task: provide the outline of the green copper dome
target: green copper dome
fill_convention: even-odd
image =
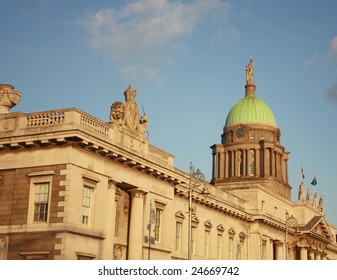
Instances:
[[[248,65],[246,65],[246,76],[245,97],[237,102],[232,108],[228,114],[226,120],[225,126],[240,123],[256,123],[265,124],[277,127],[275,119],[273,114],[271,110],[265,102],[256,97],[255,93],[256,87],[252,79],[254,74],[253,61],[252,56]]]
[[[237,102],[232,108],[228,114],[226,120],[225,126],[227,126],[238,123],[259,123],[271,125],[276,127],[276,122],[273,113],[266,103],[261,100],[255,96],[255,94],[247,95],[242,99]]]

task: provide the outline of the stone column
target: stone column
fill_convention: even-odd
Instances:
[[[282,260],[286,259],[284,257],[284,244],[282,242],[278,241],[276,242],[275,243],[275,250],[276,250],[275,254],[276,260]]]
[[[279,169],[278,162],[279,164],[278,157],[278,152],[275,152],[274,155],[275,173],[275,177],[278,178],[279,178]]]
[[[284,159],[283,154],[280,154],[280,165],[281,179],[284,183],[285,182],[284,169]]]
[[[110,179],[109,180],[107,189],[107,193],[105,199],[106,199],[105,224],[105,233],[106,237],[103,242],[103,252],[102,259],[113,259],[113,253],[115,226],[115,208],[116,204],[115,197],[116,186],[116,182]]]
[[[308,259],[308,255],[307,248],[305,247],[300,247],[300,260],[306,260]]]
[[[315,260],[321,260],[321,252],[317,251],[315,253]]]
[[[229,162],[228,158],[229,156],[227,150],[224,155],[225,157],[225,168],[224,166],[225,170],[225,178],[227,179],[229,176]]]
[[[288,158],[286,158],[285,161],[285,181],[288,185]]]
[[[255,149],[254,151],[255,155],[255,176],[259,177],[261,176],[260,165],[260,151],[259,149]]]
[[[215,170],[216,167],[214,166],[216,166],[215,153],[213,150],[212,157],[213,161],[212,168],[212,174],[214,181],[216,179],[216,175]]]
[[[268,151],[269,152],[267,148],[264,148],[263,151],[263,172],[264,177],[268,177],[269,176],[268,163],[268,158],[269,160],[267,153],[268,155]]]
[[[224,179],[224,152],[220,152],[219,154],[219,158],[218,163],[219,165],[218,169],[219,167],[219,179],[222,180]]]
[[[315,254],[313,249],[308,249],[308,259],[310,260],[314,260],[315,258]]]
[[[235,163],[236,153],[235,151],[231,151],[231,177],[234,177],[235,175]]]
[[[128,252],[128,260],[140,260],[143,258],[142,253],[143,235],[144,203],[144,199],[146,192],[138,189],[131,191],[131,209],[129,229]]]
[[[248,154],[246,149],[243,149],[242,152],[243,169],[243,174],[240,175],[244,176],[247,176],[247,156]]]
[[[275,154],[273,149],[270,149],[270,154],[271,160],[270,162],[271,166],[270,170],[271,168],[271,173],[270,175],[274,177],[275,177]]]

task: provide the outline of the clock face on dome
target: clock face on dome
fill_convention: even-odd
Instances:
[[[237,138],[242,138],[246,135],[247,131],[244,127],[238,127],[240,128],[236,129],[235,134]]]

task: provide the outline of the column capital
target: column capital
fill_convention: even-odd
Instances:
[[[109,177],[108,180],[108,187],[111,188],[116,188],[116,186],[119,182],[111,177]]]
[[[132,189],[129,191],[132,197],[135,198],[144,198],[147,193],[147,192],[141,189],[137,188],[133,189]]]
[[[284,245],[284,243],[280,241],[274,241],[274,244],[278,247],[283,247]]]

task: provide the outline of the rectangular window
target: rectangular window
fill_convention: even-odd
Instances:
[[[180,222],[176,222],[176,239],[175,248],[177,251],[181,251],[181,247],[182,231],[182,223]]]
[[[237,258],[238,260],[242,260],[242,258],[244,251],[243,253],[244,249],[244,241],[242,240],[241,239],[238,245],[238,249],[237,256],[238,256]]]
[[[93,189],[89,187],[85,186],[84,186],[83,190],[82,203],[82,216],[81,220],[82,224],[89,225],[90,213],[91,205],[91,201],[92,193]]]
[[[156,208],[155,219],[155,241],[160,241],[160,233],[161,223],[162,209]]]
[[[266,249],[267,245],[266,247],[267,243],[266,245],[267,242],[263,240],[262,243],[262,254],[261,258],[262,260],[266,260],[266,255],[267,247]]]
[[[195,249],[196,243],[196,227],[192,227],[191,230],[191,253],[194,254],[195,254],[195,253],[196,247]]]
[[[222,234],[218,234],[217,237],[217,259],[219,259],[219,261],[222,257]]]
[[[49,199],[50,186],[49,182],[45,183],[38,183],[34,184],[34,191],[35,195],[34,200],[34,216],[33,221],[36,222],[47,222],[48,217],[48,213]]]
[[[208,257],[209,255],[209,248],[210,236],[210,232],[209,230],[205,230],[204,243],[204,256]]]
[[[229,240],[229,259],[232,260],[233,260],[233,245],[234,241],[232,237],[230,237]]]

